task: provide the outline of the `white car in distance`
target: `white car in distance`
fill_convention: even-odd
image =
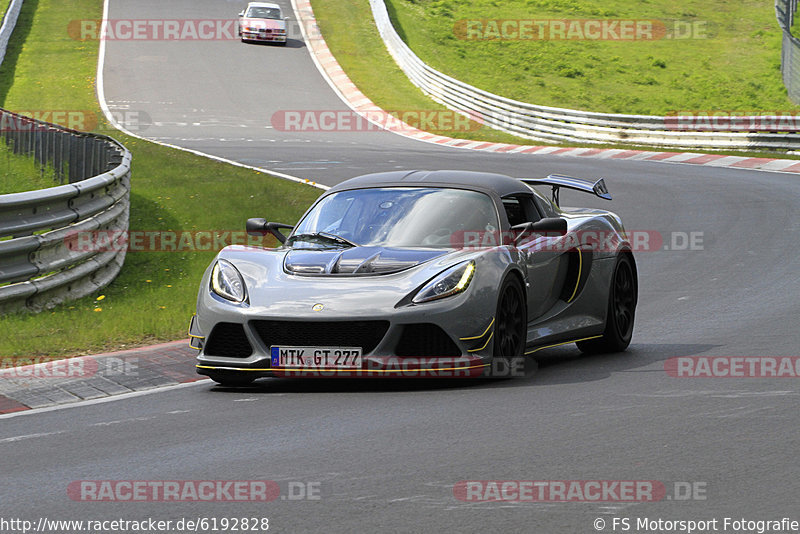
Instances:
[[[251,41],[264,42],[273,42],[286,46],[287,38],[287,25],[288,17],[284,17],[280,6],[274,3],[260,2],[250,2],[245,10],[239,13],[239,36],[243,42]]]

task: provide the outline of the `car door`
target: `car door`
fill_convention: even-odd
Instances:
[[[560,245],[564,242],[562,236],[545,236],[533,233],[524,237],[516,244],[520,254],[520,261],[527,273],[527,286],[528,322],[534,322],[548,312],[559,300],[567,274],[568,258]],[[503,198],[503,205],[511,227],[526,222],[536,222],[541,219],[542,215],[536,206],[532,195],[519,194]]]

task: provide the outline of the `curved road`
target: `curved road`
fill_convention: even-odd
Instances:
[[[509,381],[489,382],[264,380],[257,389],[236,391],[213,387],[207,382],[135,397],[28,414],[4,420],[0,428],[3,480],[2,514],[7,517],[81,519],[267,516],[275,532],[481,532],[594,532],[593,520],[603,518],[610,533],[613,518],[685,519],[797,517],[800,379],[673,379],[664,372],[664,361],[675,356],[797,356],[800,276],[797,266],[800,194],[796,175],[652,163],[478,153],[417,142],[386,132],[291,134],[268,128],[270,115],[278,110],[347,110],[318,73],[301,41],[294,39],[287,47],[246,45],[233,41],[173,42],[109,41],[104,75],[110,108],[146,112],[154,122],[142,135],[250,164],[331,184],[364,172],[404,168],[492,170],[518,176],[559,172],[592,178],[605,176],[615,202],[588,201],[621,214],[630,230],[703,234],[701,250],[657,250],[638,254],[641,292],[633,344],[627,353],[585,358],[572,346],[538,352],[539,373]],[[289,482],[319,483],[320,499],[265,503],[92,503],[71,501],[66,492],[70,481],[83,480],[276,480],[286,492]],[[463,480],[659,480],[672,495],[675,481],[695,483],[703,499],[665,499],[659,502],[523,503],[464,503],[453,496],[453,485]],[[112,0],[109,19],[167,19],[228,18],[246,2],[207,0]],[[566,195],[566,201],[587,202],[587,197]]]

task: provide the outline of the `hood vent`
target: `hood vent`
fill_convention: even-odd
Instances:
[[[286,271],[293,274],[312,275],[377,275],[395,273],[405,270],[445,254],[448,250],[436,249],[413,249],[378,247],[354,247],[352,248],[331,250],[327,249],[316,250],[300,249],[293,249],[287,255],[284,263]]]

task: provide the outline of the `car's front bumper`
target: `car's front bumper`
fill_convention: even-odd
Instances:
[[[243,40],[257,41],[272,42],[286,42],[287,38],[286,34],[266,33],[261,32],[257,31],[244,31],[243,29],[241,36]]]
[[[445,358],[423,358],[371,357],[366,359],[364,365],[358,369],[272,368],[268,363],[266,367],[250,367],[196,364],[197,371],[199,375],[214,376],[223,373],[245,375],[254,378],[268,377],[299,378],[447,378],[474,378],[488,375],[490,364],[477,357],[471,356],[457,359]]]
[[[356,317],[334,317],[318,318],[282,316],[249,315],[241,310],[234,314],[221,313],[228,305],[215,303],[200,316],[193,317],[189,332],[192,346],[200,351],[197,358],[197,372],[206,375],[238,371],[255,377],[268,376],[322,376],[365,377],[388,376],[466,377],[482,375],[492,360],[493,310],[480,309],[457,298],[450,302],[433,303],[417,309],[395,310],[391,314]],[[282,368],[276,366],[271,354],[271,346],[358,347],[362,349],[362,364],[359,369],[305,368]]]

